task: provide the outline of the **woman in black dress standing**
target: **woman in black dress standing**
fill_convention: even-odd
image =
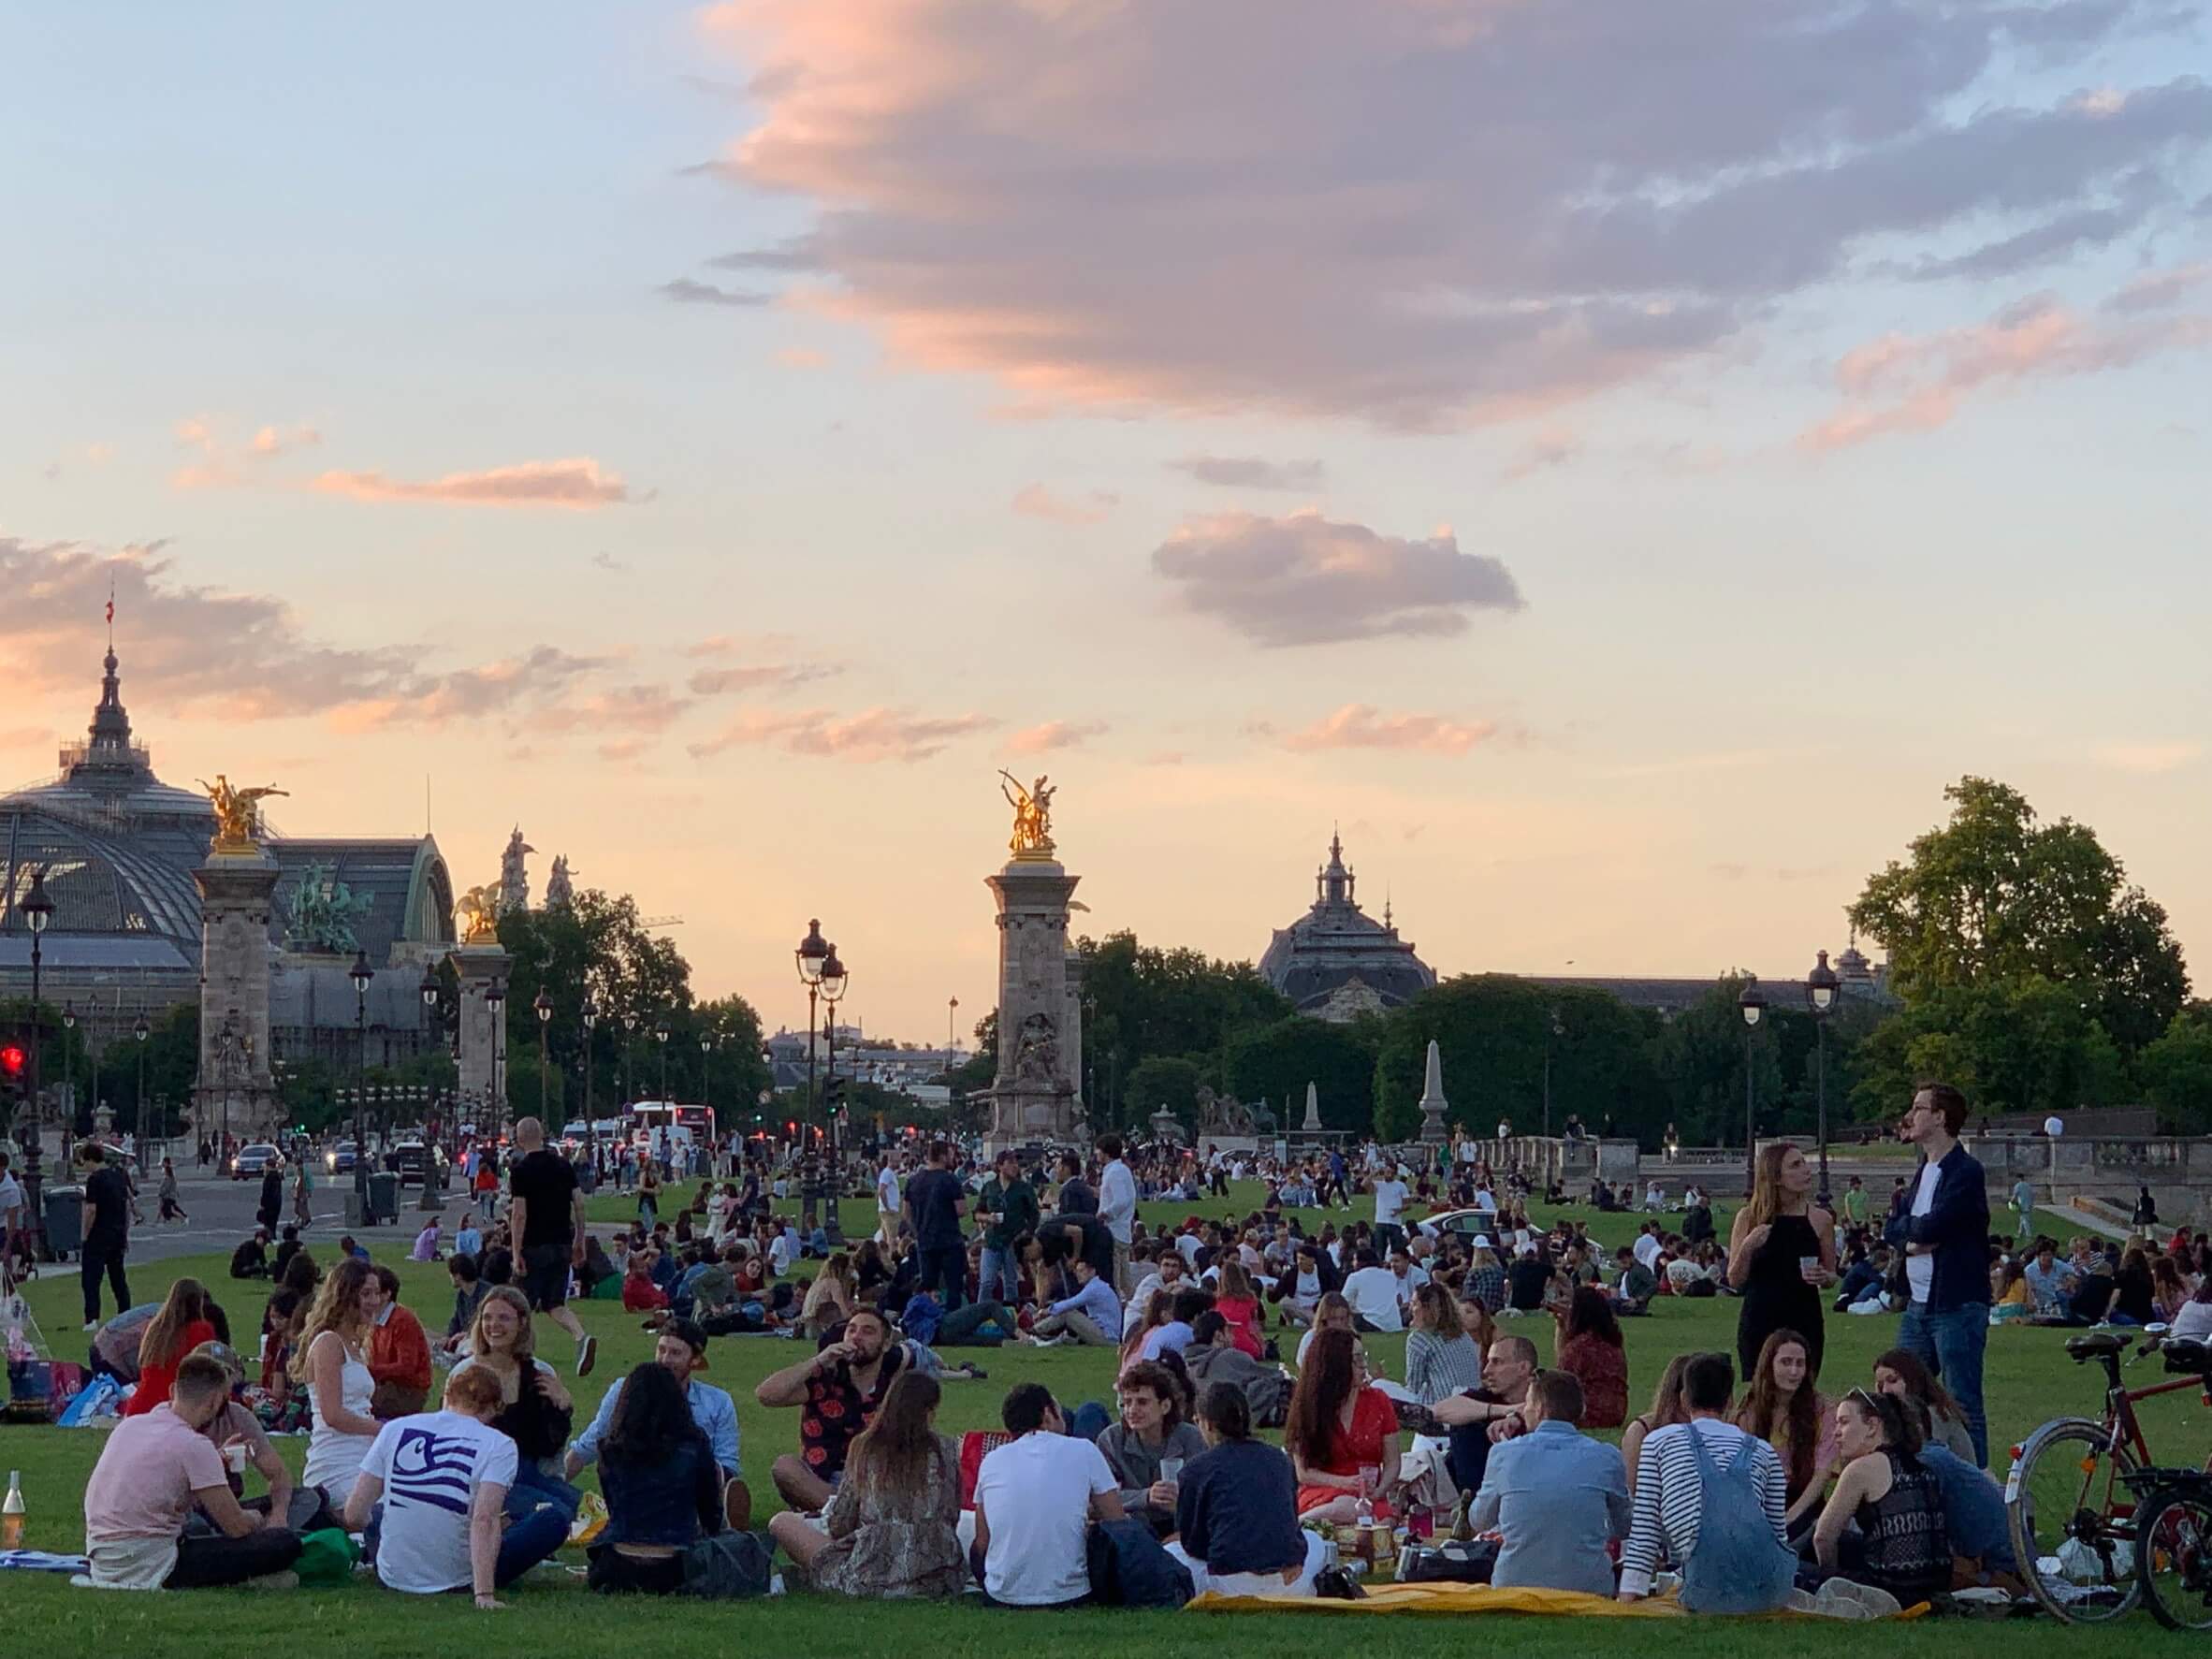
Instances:
[[[1809,1381],[1818,1378],[1826,1343],[1821,1289],[1833,1281],[1837,1264],[1833,1215],[1811,1203],[1814,1173],[1802,1150],[1790,1142],[1772,1142],[1759,1151],[1752,1200],[1733,1218],[1726,1278],[1741,1294],[1738,1341],[1741,1377],[1755,1377],[1759,1354],[1768,1333],[1784,1327],[1801,1333],[1808,1344]]]

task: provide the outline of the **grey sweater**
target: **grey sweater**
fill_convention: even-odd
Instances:
[[[1170,1431],[1157,1448],[1149,1447],[1118,1421],[1102,1432],[1096,1444],[1120,1486],[1123,1505],[1132,1517],[1143,1513],[1152,1518],[1145,1501],[1148,1489],[1160,1478],[1159,1466],[1162,1457],[1178,1457],[1189,1462],[1208,1449],[1202,1434],[1195,1425],[1182,1422]],[[1172,1526],[1172,1511],[1158,1511],[1157,1515]]]

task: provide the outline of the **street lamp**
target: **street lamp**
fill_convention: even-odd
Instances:
[[[140,1167],[144,1167],[146,1140],[144,1119],[145,1067],[146,1044],[150,1036],[150,1027],[142,1013],[136,1019],[132,1031],[136,1046],[138,1060],[137,1085],[134,1096],[134,1133],[139,1151]]]
[[[494,980],[488,984],[483,994],[483,1000],[494,1022],[492,1099],[488,1103],[491,1118],[491,1139],[496,1142],[503,1128],[506,1107],[504,1067],[506,1047],[506,1034],[503,1006],[505,992],[503,982]]]
[[[832,948],[821,934],[819,919],[810,919],[808,932],[793,952],[796,969],[808,991],[809,1010],[808,1064],[807,1105],[811,1111],[815,1097],[816,1046],[819,998],[824,966],[831,956]]]
[[[587,1127],[588,1187],[595,1187],[598,1177],[598,1164],[592,1102],[593,1036],[598,1016],[595,1003],[587,990],[581,1001],[579,1010],[584,1037],[582,1068],[583,1071],[584,1111]]]
[[[710,1032],[703,1032],[700,1041],[702,1058],[702,1072],[701,1105],[706,1117],[711,1120],[711,1055],[719,1046],[720,1038]]]
[[[1755,1138],[1753,1051],[1754,1035],[1768,1006],[1768,999],[1758,988],[1756,977],[1748,978],[1737,1002],[1745,1025],[1744,1059],[1746,1110],[1746,1199],[1754,1190],[1755,1179]]]
[[[1564,1026],[1556,1008],[1548,1016],[1549,1026],[1544,1052],[1542,1116],[1544,1137],[1549,1138],[1550,1134],[1550,1072],[1553,1041],[1564,1037]]]
[[[218,1035],[218,1070],[223,1094],[218,1162],[220,1167],[223,1157],[227,1156],[228,1133],[227,1120],[232,1088],[231,1077],[232,1055],[238,1041],[237,1011],[233,1009],[226,1012]]]
[[[65,1037],[64,1041],[65,1080],[61,1155],[65,1166],[69,1163],[73,1145],[76,1113],[73,1087],[73,1048],[70,1038],[77,1021],[72,1002],[65,1001],[62,1016]]]
[[[1819,1160],[1818,1201],[1823,1208],[1832,1208],[1828,1161],[1828,1139],[1825,1097],[1825,1034],[1828,1018],[1834,1009],[1841,982],[1839,974],[1829,966],[1827,952],[1821,950],[1806,982],[1807,995],[1816,1029],[1817,1069],[1816,1072],[1817,1128]]]
[[[418,985],[418,990],[426,1013],[426,1025],[434,1019],[441,997],[441,985],[433,968],[426,964],[423,977]],[[425,1138],[433,1144],[441,1140],[441,1134],[429,1133]],[[451,1125],[440,1123],[435,1127],[450,1136]],[[430,1115],[435,1118],[441,1115],[440,1110],[433,1110]],[[426,1131],[433,1127],[429,1124],[425,1124]],[[433,1097],[433,1108],[438,1105]]]
[[[355,1123],[356,1157],[353,1170],[362,1225],[373,1225],[373,1218],[370,1213],[367,1154],[364,1128],[366,1045],[366,997],[375,973],[363,950],[359,950],[348,974],[357,992],[357,1080]]]
[[[549,1083],[547,1047],[549,1023],[553,1012],[553,1003],[546,988],[542,985],[532,1003],[540,1031],[541,1125],[546,1122]]]
[[[635,1012],[625,1012],[621,1018],[624,1033],[621,1065],[621,1085],[622,1102],[626,1106],[634,1100],[632,1084],[632,1057],[636,1022]]]
[[[31,931],[31,1041],[29,1046],[29,1095],[30,1139],[25,1150],[24,1182],[32,1229],[43,1252],[44,1235],[41,1187],[42,1141],[40,1101],[41,1041],[40,983],[42,955],[41,939],[54,908],[46,891],[44,866],[33,869],[29,890],[18,907]]]

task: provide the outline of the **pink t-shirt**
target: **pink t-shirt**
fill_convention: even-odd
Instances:
[[[181,1535],[193,1505],[193,1492],[227,1484],[222,1458],[214,1445],[177,1416],[170,1405],[164,1404],[141,1416],[124,1419],[112,1430],[84,1492],[84,1512],[87,1541],[136,1537],[175,1537]]]

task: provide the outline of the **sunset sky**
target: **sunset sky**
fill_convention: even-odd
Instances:
[[[1801,975],[1868,875],[1943,814],[1943,785],[1976,771],[2095,827],[2197,954],[2211,949],[2212,34],[2181,0],[738,0],[729,5],[210,5],[0,7],[0,787],[42,779],[94,703],[110,583],[127,706],[163,776],[280,782],[285,834],[414,833],[429,818],[461,887],[490,880],[511,824],[595,884],[669,915],[703,993],[744,992],[772,1026],[805,1020],[789,952],[816,914],[853,970],[849,1011],[874,1031],[938,1040],[955,995],[963,1034],[995,996],[990,894],[1010,822],[994,772],[1050,773],[1084,928],[1251,958],[1305,906],[1334,822],[1361,882],[1439,971]]]

